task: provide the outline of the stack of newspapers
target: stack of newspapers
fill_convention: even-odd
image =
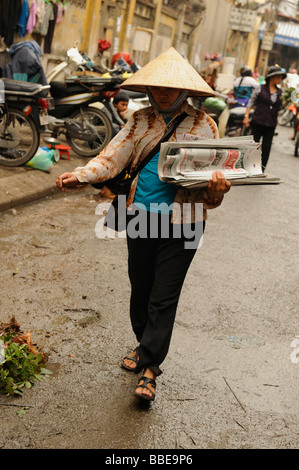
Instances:
[[[211,178],[212,174],[216,170],[221,170],[225,176],[233,185],[248,184],[276,183],[280,182],[280,178],[270,177],[262,172],[261,161],[261,151],[260,144],[256,143],[251,136],[233,138],[211,139],[206,139],[197,137],[190,134],[184,134],[184,140],[176,142],[170,142],[162,143],[160,153],[158,167],[159,178],[163,181],[188,188],[197,188],[206,186]]]

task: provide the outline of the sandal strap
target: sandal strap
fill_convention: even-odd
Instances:
[[[126,359],[130,360],[136,364],[137,364],[138,360],[136,357],[137,356],[125,356],[123,359],[123,360]]]
[[[147,385],[150,384],[152,385],[155,390],[156,388],[156,381],[153,379],[143,376],[139,379],[139,383],[142,379],[143,381],[143,382],[140,386],[138,382],[138,384],[136,388],[146,388],[152,393],[153,393],[152,390],[149,389]]]
[[[139,360],[138,357],[138,347],[136,347],[132,353],[137,353],[133,356],[129,356],[129,355],[124,357],[123,360],[126,359],[130,360],[136,364],[137,364]]]

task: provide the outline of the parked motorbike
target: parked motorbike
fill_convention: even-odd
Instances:
[[[15,167],[26,163],[35,155],[40,143],[40,135],[48,121],[48,113],[53,106],[53,100],[44,96],[50,86],[33,83],[19,81],[3,78],[1,83],[5,86],[3,91],[4,99],[0,106],[1,107],[0,118],[0,165]]]
[[[48,83],[52,81],[63,81],[67,78],[70,78],[74,73],[76,71],[87,64],[87,62],[83,56],[79,52],[77,46],[77,41],[74,46],[68,50],[66,56],[65,60],[58,64],[49,71],[46,76]]]
[[[108,143],[114,135],[113,126],[110,117],[114,116],[117,121],[116,111],[113,105],[112,100],[119,90],[119,86],[129,75],[130,68],[121,57],[114,68],[110,69],[101,64],[101,68],[97,68],[85,54],[79,52],[76,45],[67,52],[67,60],[53,68],[46,76],[51,86],[50,92],[55,102],[55,109],[50,112],[50,119],[47,131],[55,140],[63,133],[69,145],[78,155],[89,157],[97,155]],[[147,104],[147,96],[142,94],[131,93],[129,105],[129,114]]]
[[[284,107],[279,113],[278,116],[278,124],[282,126],[286,126],[291,125],[294,121],[297,113],[297,109],[292,98],[294,92],[296,92],[296,90],[292,87],[288,87],[284,92],[282,96]]]
[[[227,94],[216,92],[216,98],[207,98],[196,103],[192,102],[197,108],[201,109],[211,116],[215,121],[219,129],[219,133],[220,137],[232,137],[248,135],[250,132],[250,128],[246,128],[243,124],[243,120],[245,115],[246,109],[245,105],[241,107],[239,102],[232,98]],[[250,116],[254,113],[251,110]],[[236,104],[240,105],[236,106]]]
[[[109,68],[104,64],[103,55],[103,51],[99,50],[98,55],[100,59],[100,65],[98,66],[88,57],[86,53],[79,51],[77,47],[79,41],[77,41],[74,46],[67,51],[65,60],[51,69],[46,76],[49,83],[52,81],[63,81],[83,72],[87,72],[88,75],[91,71],[95,76],[109,78],[112,76],[123,76],[123,74],[129,74],[122,78],[128,78],[131,74],[136,72],[141,67],[134,63],[130,67],[125,60],[121,57],[115,62],[113,68]]]
[[[103,107],[108,109],[109,113],[116,113],[110,100],[119,92],[119,86],[123,81],[123,77],[111,77],[106,79],[98,77],[83,76],[79,78],[67,79],[63,82],[58,82],[54,81],[50,83],[50,87],[51,96],[54,98],[55,108],[49,112],[49,122],[47,130],[52,136],[57,139],[59,135],[64,134],[69,146],[78,154],[85,157],[92,157],[97,155],[109,142],[113,136],[113,126],[108,114],[103,111]]]
[[[295,104],[294,103],[290,103],[286,108],[278,117],[278,124],[282,126],[286,126],[290,124],[291,125],[295,118],[297,113],[297,109]]]
[[[228,120],[226,126],[225,135],[229,137],[245,136],[250,134],[250,127],[245,127],[243,123],[246,111],[246,106],[238,106],[234,107],[236,101],[232,99],[227,100],[228,105],[234,106],[229,109],[229,115]],[[254,110],[250,110],[249,120],[252,116]]]

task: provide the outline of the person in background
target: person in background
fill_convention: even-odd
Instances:
[[[266,83],[257,87],[252,94],[247,106],[243,124],[247,127],[251,127],[255,142],[259,142],[262,138],[262,170],[264,171],[268,162],[276,126],[277,126],[277,118],[279,110],[282,108],[281,90],[278,86],[286,76],[285,70],[277,65],[269,67],[265,80]],[[249,116],[251,108],[255,108],[251,121],[249,121]]]
[[[286,89],[288,88],[292,88],[296,89],[299,88],[299,77],[297,69],[293,68],[287,74],[284,84]]]
[[[142,373],[135,388],[134,395],[145,400],[153,401],[156,393],[156,377],[162,373],[161,366],[168,352],[180,294],[188,269],[195,254],[204,229],[208,209],[216,208],[221,204],[225,193],[229,191],[230,185],[221,171],[214,171],[207,187],[198,189],[186,189],[161,181],[158,175],[159,150],[133,180],[127,202],[127,238],[129,274],[131,286],[130,305],[129,309],[132,328],[138,346],[129,355],[124,357],[121,366],[129,372]],[[170,48],[155,59],[150,62],[122,84],[125,89],[148,93],[151,106],[136,111],[121,130],[101,153],[83,167],[76,168],[72,173],[63,173],[57,180],[57,185],[61,190],[76,187],[81,184],[101,182],[116,176],[131,162],[131,169],[138,168],[143,160],[157,145],[174,119],[181,119],[169,140],[174,142],[182,140],[185,133],[212,139],[218,138],[218,131],[214,121],[202,111],[194,109],[187,101],[187,96],[213,96],[214,92],[210,88],[193,68],[174,48]],[[136,209],[142,217],[144,234],[131,232],[129,228],[135,217]],[[188,239],[193,237],[192,246],[188,246]],[[219,264],[219,259],[214,259],[215,269]],[[163,232],[163,226],[168,228],[167,233]],[[187,228],[192,231],[187,236]]]
[[[257,88],[258,84],[256,80],[252,77],[252,69],[248,66],[243,66],[240,71],[240,77],[236,78],[234,82],[233,93],[234,91],[234,96],[237,102],[234,107],[243,106],[247,106],[249,100],[252,94],[253,90]]]
[[[260,75],[258,69],[258,67],[255,67],[254,71],[253,71],[252,76],[258,83],[259,81],[259,79]]]
[[[111,111],[108,111],[107,108],[103,108],[103,111],[107,114],[109,118],[112,123],[113,129],[113,137],[120,131],[127,121],[128,106],[129,102],[129,98],[128,94],[124,91],[119,91],[116,95],[113,100],[113,106]]]
[[[297,93],[297,99],[295,103],[297,108],[297,112],[293,119],[292,118],[293,135],[288,139],[292,140],[295,140],[297,126],[298,120],[298,112],[299,114],[298,106],[298,102],[299,82],[299,77],[297,69],[293,68],[292,68],[288,74],[287,72],[287,76],[284,82],[285,87],[286,91],[289,88],[293,88]]]
[[[128,111],[129,97],[127,93],[123,91],[119,91],[121,92],[118,92],[113,101],[113,104],[115,107],[119,116],[123,122],[123,126],[127,121],[127,115]]]

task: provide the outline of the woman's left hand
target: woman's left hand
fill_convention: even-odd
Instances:
[[[210,179],[208,185],[207,189],[207,193],[210,199],[217,200],[221,200],[224,194],[228,192],[230,190],[231,184],[230,182],[226,180],[224,175],[222,171],[216,170],[212,175],[212,179]]]

